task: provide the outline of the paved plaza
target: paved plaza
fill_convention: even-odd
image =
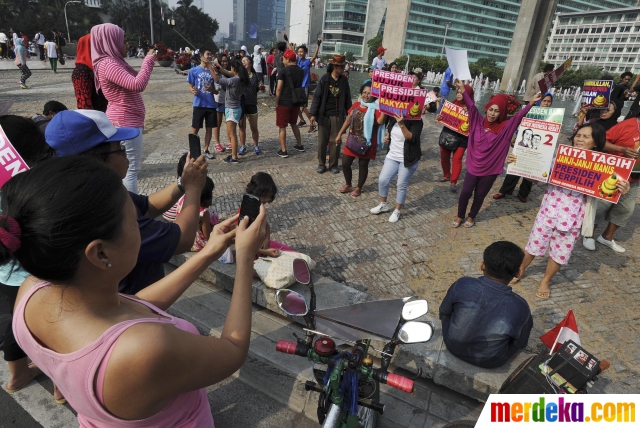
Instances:
[[[441,173],[437,140],[441,127],[433,122],[433,115],[426,116],[422,139],[423,159],[409,186],[407,201],[398,224],[388,223],[388,213],[373,217],[368,210],[378,203],[377,182],[384,155],[371,163],[367,183],[358,199],[336,191],[345,182],[342,174],[316,174],[317,133],[309,134],[302,130],[305,153],[293,151],[294,139],[289,129],[288,142],[290,158],[282,159],[275,154],[279,147],[272,97],[261,95],[259,101],[260,156],[253,155],[252,146],[239,165],[226,165],[219,154],[209,165],[209,176],[215,181],[214,206],[222,218],[236,213],[245,186],[253,172],[264,171],[272,174],[278,186],[278,196],[267,209],[273,238],[313,257],[317,262],[316,270],[321,274],[382,299],[417,295],[427,298],[435,315],[449,285],[462,275],[478,276],[484,248],[496,240],[510,240],[524,247],[535,218],[544,190],[544,185],[535,185],[529,203],[523,204],[513,197],[498,201],[487,199],[472,229],[451,229],[450,224],[456,213],[458,194],[449,193],[449,183],[438,183]],[[640,213],[636,212],[627,226],[616,234],[616,241],[627,249],[626,253],[618,254],[598,244],[597,251],[591,253],[578,244],[570,263],[553,279],[551,300],[535,299],[536,288],[546,266],[546,258],[535,260],[525,278],[513,288],[530,303],[535,324],[529,344],[533,351],[541,348],[538,336],[561,320],[571,308],[575,312],[583,345],[599,357],[613,363],[606,377],[640,388],[640,345],[638,305],[640,301],[639,242],[636,231],[640,222]],[[143,96],[148,111],[144,139],[145,158],[140,179],[140,193],[151,193],[175,181],[175,165],[186,147],[191,118],[191,96],[183,76],[177,76],[173,70],[157,67]],[[0,101],[13,100],[12,114],[30,115],[41,111],[45,102],[54,98],[70,107],[76,106],[68,69],[55,74],[36,69],[29,82],[33,89],[21,91],[15,82],[18,77],[17,71],[0,71]],[[499,177],[490,194],[496,193],[503,180]],[[395,197],[394,187],[388,196],[391,203]],[[223,141],[226,146],[226,131],[221,131]]]

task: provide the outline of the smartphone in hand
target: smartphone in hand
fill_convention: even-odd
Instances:
[[[243,195],[239,216],[239,222],[245,217],[249,217],[249,225],[256,219],[260,212],[260,207],[261,203],[258,197],[247,193]]]
[[[191,158],[195,160],[196,159],[201,156],[201,150],[200,139],[198,135],[193,134],[189,134],[189,150]]]

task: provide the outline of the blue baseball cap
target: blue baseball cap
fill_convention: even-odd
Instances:
[[[128,127],[116,128],[103,112],[92,110],[67,110],[56,113],[46,128],[45,138],[49,146],[53,148],[59,157],[81,154],[103,143],[117,142],[136,138],[140,132],[138,128]]]

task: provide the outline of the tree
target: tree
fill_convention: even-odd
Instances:
[[[354,52],[347,51],[345,57],[346,61],[350,63],[356,62],[355,61],[356,59],[354,54],[352,53]]]
[[[378,47],[382,46],[382,41],[383,37],[382,34],[380,34],[370,39],[367,43],[369,49],[368,56],[368,63],[371,64],[373,60],[377,55],[378,53],[377,51]]]
[[[481,72],[485,77],[489,77],[490,80],[495,80],[502,77],[504,69],[498,66],[496,60],[489,58],[480,58],[475,62],[469,64],[470,71],[473,76],[478,76]]]

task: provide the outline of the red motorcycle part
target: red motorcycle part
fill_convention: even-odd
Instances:
[[[387,378],[387,385],[388,385],[408,393],[412,393],[414,390],[414,381],[402,376],[391,373],[388,373]]]
[[[325,337],[326,338],[321,338],[317,340],[314,344],[314,351],[319,355],[324,357],[328,357],[334,355],[336,351],[336,344],[331,338]]]
[[[287,341],[283,340],[279,340],[277,343],[276,347],[276,351],[295,355],[296,353],[297,344]]]

